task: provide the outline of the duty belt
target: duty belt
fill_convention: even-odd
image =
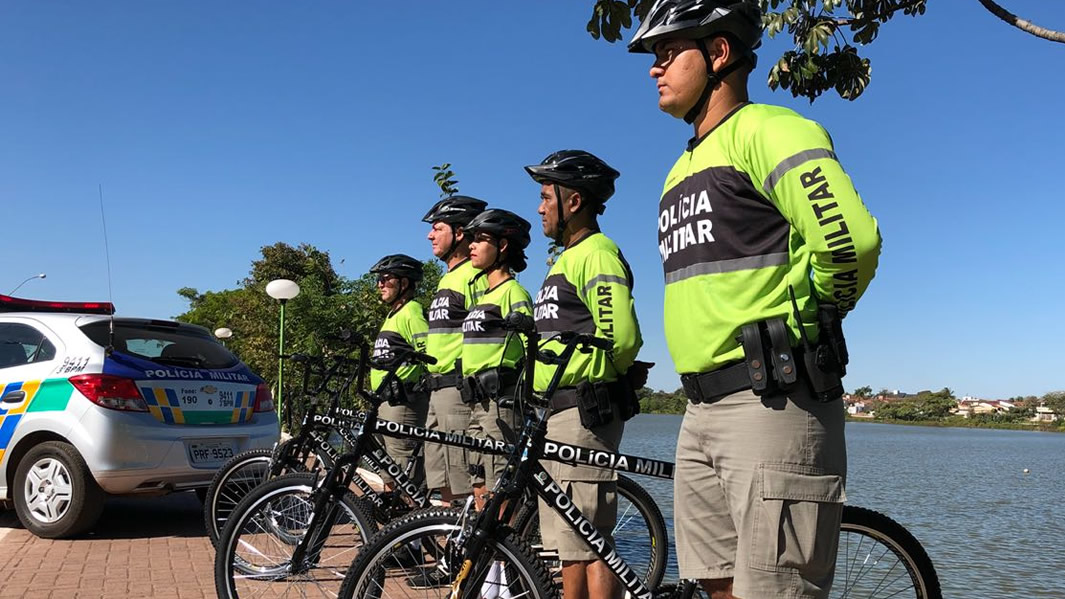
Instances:
[[[577,406],[578,402],[578,397],[576,387],[560,387],[553,393],[550,403],[550,414],[554,414]]]
[[[693,404],[708,403],[713,403],[733,393],[752,388],[748,367],[745,362],[739,362],[706,373],[681,375],[681,381],[685,394]]]
[[[449,374],[432,374],[428,376],[426,385],[429,391],[434,391],[446,388],[459,388],[461,385],[462,377],[457,371]]]

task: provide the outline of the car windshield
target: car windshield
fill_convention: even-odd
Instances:
[[[205,369],[224,369],[236,365],[240,360],[208,334],[195,328],[164,321],[156,322],[130,322],[116,319],[114,323],[114,338],[112,344],[115,351],[152,361],[164,365]],[[106,319],[80,326],[81,330],[95,343],[103,347],[109,345],[110,323]]]

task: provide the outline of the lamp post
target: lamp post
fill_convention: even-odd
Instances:
[[[23,285],[27,282],[34,279],[46,279],[46,273],[40,273],[29,277],[17,285],[8,295],[12,295]]]
[[[233,331],[226,327],[222,327],[215,330],[214,335],[220,340],[225,347],[225,340],[233,336]]]
[[[267,294],[280,302],[279,355],[279,364],[277,394],[278,401],[277,406],[279,423],[282,419],[283,409],[283,376],[284,332],[285,306],[288,300],[295,298],[300,292],[299,285],[288,279],[277,279],[268,283],[266,287]]]

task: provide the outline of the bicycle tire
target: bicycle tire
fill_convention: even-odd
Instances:
[[[939,579],[934,567],[924,548],[909,531],[886,515],[869,509],[852,506],[844,506],[834,582],[829,597],[853,599],[942,599]],[[681,599],[706,598],[705,594],[695,581],[686,580],[680,583],[675,596]],[[859,560],[862,564],[856,571],[849,566]],[[889,565],[882,562],[893,559],[897,562]],[[894,573],[899,564],[903,567],[900,572]]]
[[[294,566],[291,560],[291,551],[309,532],[308,528],[314,515],[311,501],[318,481],[314,474],[289,474],[267,481],[252,490],[235,508],[220,537],[215,558],[215,586],[219,599],[233,599],[282,595],[294,589],[299,597],[335,597],[347,567],[376,528],[361,501],[349,490],[345,489],[336,501],[330,504],[327,520],[331,522],[329,529],[315,533],[320,545],[318,551],[309,551],[317,556]]]
[[[898,578],[892,586],[885,586],[886,579],[878,583],[876,588],[882,592],[875,595],[860,593],[860,578],[872,569],[866,568],[855,573],[845,568],[841,580],[840,557],[845,551],[848,556],[853,551],[855,557],[863,556],[863,564],[875,559],[879,569],[884,570],[878,563],[892,554],[905,569],[915,599],[942,599],[939,579],[931,559],[919,541],[905,528],[884,514],[869,509],[845,505],[841,526],[840,550],[837,554],[837,566],[833,593],[843,584],[845,589],[842,597],[890,597],[902,598],[911,596],[906,590],[905,579]],[[863,545],[851,543],[850,547],[845,547],[844,542],[853,536],[865,537],[886,548],[879,554]],[[853,594],[857,587],[859,594]]]
[[[260,469],[268,471],[272,453],[270,450],[257,449],[243,452],[235,456],[222,465],[213,477],[203,499],[204,515],[204,526],[212,546],[217,547],[220,532],[233,509],[248,492],[266,479],[266,474],[255,472]]]
[[[463,515],[461,509],[428,508],[404,516],[386,526],[365,546],[347,572],[338,597],[342,599],[387,599],[394,596],[408,598],[423,590],[424,597],[438,597],[450,579],[450,574],[443,574],[445,582],[436,587],[413,588],[403,577],[435,566],[418,566],[411,572],[395,573],[401,566],[403,555],[414,555],[410,548],[431,545],[439,549],[441,554],[457,555],[457,547],[446,541],[459,532]],[[500,527],[496,539],[491,539],[470,570],[473,584],[480,584],[479,595],[485,597],[519,597],[531,599],[560,599],[560,593],[546,566],[527,543],[510,528]],[[434,568],[445,573],[449,569],[438,565]]]
[[[660,585],[666,572],[669,548],[668,530],[660,509],[647,491],[632,478],[619,474],[617,479],[618,509],[618,522],[613,533],[616,548],[618,553],[635,572],[642,572],[641,579],[650,590]],[[533,495],[520,509],[514,523],[514,529],[536,547],[540,541],[538,511],[538,502]],[[550,562],[557,562],[557,557],[545,550],[540,556]],[[637,517],[642,518],[642,525],[636,521]],[[646,554],[646,558],[638,557]]]
[[[254,488],[266,480],[274,451],[266,449],[253,449],[238,454],[226,462],[215,474],[205,493],[203,500],[204,512],[204,525],[212,546],[217,547],[218,538],[230,513],[244,496]],[[328,456],[314,453],[311,471],[321,468],[328,469],[332,464]],[[301,463],[285,467],[281,473],[300,472],[309,471],[305,464]],[[292,443],[291,439],[283,443]]]

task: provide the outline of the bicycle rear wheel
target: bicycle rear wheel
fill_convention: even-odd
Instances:
[[[404,516],[380,531],[365,547],[347,573],[339,594],[340,599],[392,599],[416,597],[437,598],[447,595],[458,571],[467,571],[466,588],[476,590],[473,596],[485,599],[559,599],[559,591],[542,561],[538,560],[534,551],[512,530],[502,527],[497,538],[489,540],[485,549],[469,563],[468,570],[462,562],[462,547],[456,544],[456,539],[462,529],[463,510],[431,508]]]
[[[667,529],[663,515],[651,496],[633,479],[619,474],[617,484],[618,518],[612,534],[617,552],[640,578],[648,588],[653,589],[659,585],[663,579],[667,565],[669,546]],[[555,551],[544,548],[539,530],[538,503],[534,495],[522,507],[515,521],[514,528],[534,547],[553,570],[561,567]]]
[[[219,540],[215,562],[215,581],[218,597],[226,599],[293,596],[306,597],[335,597],[347,568],[376,527],[358,499],[348,489],[328,504],[327,511],[319,521],[323,526],[313,531],[315,475],[293,474],[267,481],[251,491],[234,510]],[[307,535],[311,535],[307,555],[298,564],[292,561],[294,549]]]
[[[842,518],[834,581],[829,597],[843,599],[942,599],[938,576],[930,559],[920,543],[903,527],[888,517],[872,510],[845,505]],[[706,598],[706,593],[693,581],[681,581],[676,596],[680,599]]]

